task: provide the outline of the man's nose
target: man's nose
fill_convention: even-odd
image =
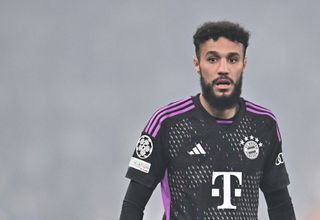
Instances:
[[[227,60],[225,59],[221,59],[218,67],[218,74],[221,75],[227,75],[229,73]]]

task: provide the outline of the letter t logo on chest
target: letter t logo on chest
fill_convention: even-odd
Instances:
[[[212,177],[212,184],[215,185],[215,181],[217,177],[222,176],[223,178],[223,204],[219,206],[218,205],[218,209],[236,209],[236,206],[232,205],[231,202],[231,176],[232,176],[236,177],[239,181],[239,184],[242,185],[242,173],[240,172],[213,172]],[[218,188],[213,188],[212,191],[212,197],[219,197],[220,195],[220,189]],[[235,197],[240,197],[241,195],[241,189],[234,188],[234,193]]]

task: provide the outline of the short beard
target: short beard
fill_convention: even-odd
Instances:
[[[238,105],[240,101],[240,97],[242,88],[242,78],[243,74],[241,72],[241,75],[239,79],[234,85],[234,89],[232,93],[230,95],[226,96],[217,97],[214,92],[213,89],[213,84],[215,83],[211,82],[210,84],[206,84],[203,78],[201,72],[200,74],[200,80],[202,91],[202,95],[212,108],[219,110],[224,110],[232,108]]]

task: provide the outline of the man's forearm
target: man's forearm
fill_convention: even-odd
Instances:
[[[296,219],[293,206],[287,187],[283,189],[282,189],[272,192],[264,193],[268,207],[268,212],[270,220],[294,220]]]
[[[147,203],[150,198],[155,187],[150,188],[139,183],[134,181],[131,181],[128,187],[126,195],[123,202],[120,218],[120,220],[142,220],[143,218],[143,212]]]

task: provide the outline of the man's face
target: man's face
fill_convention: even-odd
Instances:
[[[200,61],[197,57],[193,60],[196,71],[200,74],[201,78],[202,94],[209,104],[216,108],[229,108],[234,106],[240,97],[241,90],[242,74],[246,65],[246,60],[244,57],[244,49],[242,43],[233,42],[221,36],[217,41],[210,39],[200,46]]]

